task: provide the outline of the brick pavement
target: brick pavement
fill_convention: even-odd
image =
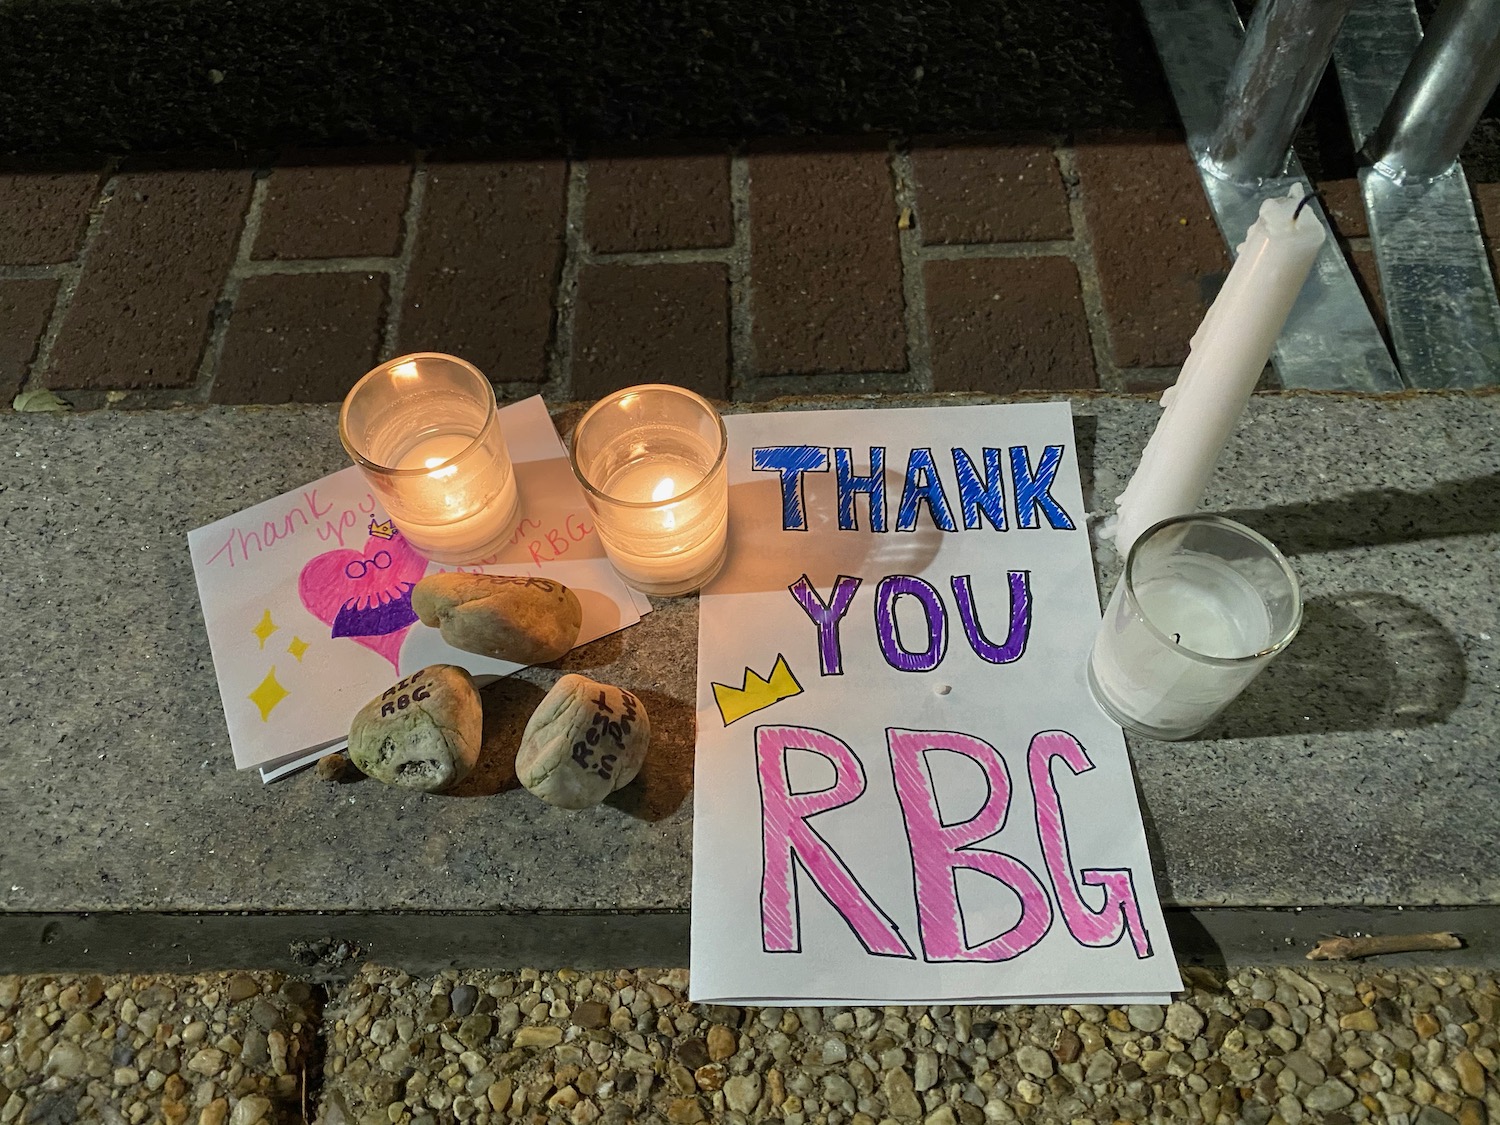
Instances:
[[[759,400],[786,393],[1106,390],[1151,392],[1171,379],[1230,264],[1178,135],[1113,133],[1060,140],[1031,136],[806,141],[738,150],[710,145],[607,150],[577,160],[541,153],[486,157],[389,151],[290,152],[264,166],[96,164],[0,166],[0,406],[24,389],[52,389],[77,408],[337,400],[374,361],[410,350],[448,350],[476,362],[506,397],[593,398],[621,385],[650,380],[682,383],[717,398]],[[1378,309],[1378,284],[1354,182],[1321,184],[1337,234]],[[1500,239],[1500,184],[1478,184],[1476,194],[1491,240]]]

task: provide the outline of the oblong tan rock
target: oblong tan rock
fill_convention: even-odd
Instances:
[[[455,665],[430,665],[405,678],[365,705],[352,721],[349,739],[349,758],[364,774],[389,784],[430,792],[445,790],[466,777],[478,760],[482,738],[482,705],[469,672]]]
[[[522,664],[547,663],[563,655],[575,645],[582,625],[582,606],[576,594],[563,583],[545,578],[445,572],[424,577],[412,590],[412,607],[424,624],[438,628],[447,643],[465,651]]]
[[[579,809],[594,805],[635,778],[644,760],[652,732],[644,704],[631,692],[572,673],[558,680],[528,721],[516,759],[517,775],[526,788],[546,802],[566,809]]]

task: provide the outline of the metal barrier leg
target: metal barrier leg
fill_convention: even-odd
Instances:
[[[1445,0],[1425,38],[1411,0],[1357,0],[1336,43],[1335,59],[1352,132],[1373,166],[1361,169],[1360,180],[1391,333],[1406,383],[1419,388],[1466,388],[1500,383],[1500,306],[1467,181],[1456,157],[1500,79],[1500,3],[1495,0]]]
[[[1242,57],[1242,26],[1231,0],[1140,0],[1198,165],[1205,192],[1220,228],[1232,252],[1241,243],[1263,200],[1286,193],[1293,182],[1307,182],[1299,161],[1287,147],[1326,60],[1315,32],[1299,37],[1297,27],[1327,30],[1317,9],[1328,7],[1343,12],[1343,0],[1293,0],[1289,3],[1262,2],[1259,26]],[[1400,390],[1402,381],[1340,249],[1332,239],[1326,242],[1272,355],[1283,386],[1292,388],[1370,391]],[[1253,91],[1276,128],[1262,144],[1246,136],[1267,123],[1242,111],[1238,94],[1231,109],[1220,113],[1227,89]],[[1208,153],[1218,139],[1220,160],[1233,167],[1272,167],[1257,183],[1235,183]],[[1279,75],[1296,89],[1283,96],[1267,86],[1266,79]],[[1289,124],[1283,137],[1273,135]],[[1297,22],[1304,14],[1312,23]]]
[[[1500,85],[1500,4],[1492,0],[1445,0],[1415,52],[1366,151],[1373,165],[1399,184],[1415,180],[1431,181],[1450,171],[1491,96]]]
[[[1262,0],[1255,10],[1227,84],[1219,123],[1207,148],[1206,159],[1217,173],[1239,184],[1254,184],[1264,179],[1284,175],[1294,133],[1302,122],[1331,55],[1335,38],[1353,0]]]

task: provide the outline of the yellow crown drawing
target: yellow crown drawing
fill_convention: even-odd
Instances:
[[[783,655],[779,654],[769,677],[764,678],[747,666],[742,687],[738,688],[716,682],[712,683],[715,699],[725,726],[745,716],[802,693],[803,689],[788,666]]]
[[[371,515],[369,526],[369,535],[387,540],[392,539],[396,532],[393,522],[389,519],[383,523],[377,523]]]

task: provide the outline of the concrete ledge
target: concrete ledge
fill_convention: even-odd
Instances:
[[[644,695],[660,733],[645,774],[612,805],[577,814],[557,811],[492,777],[491,795],[428,798],[364,783],[333,788],[306,774],[269,787],[232,767],[185,540],[186,530],[342,466],[333,407],[209,408],[146,414],[0,415],[0,495],[4,495],[0,604],[9,622],[0,663],[0,917],[142,912],[432,912],[640,914],[688,909],[696,601],[664,601],[640,626],[571,654],[565,666],[622,683]],[[1493,575],[1500,538],[1500,395],[1398,397],[1263,396],[1252,403],[1207,504],[1256,527],[1294,556],[1309,603],[1303,636],[1201,742],[1131,745],[1163,900],[1187,907],[1500,905],[1500,687],[1500,595]],[[1121,489],[1158,414],[1151,401],[1101,396],[1074,401],[1080,458],[1092,507]],[[491,689],[494,707],[509,693],[537,694],[561,672],[547,667]]]
[[[535,913],[523,914],[414,912],[227,915],[169,914],[142,912],[89,915],[53,914],[0,914],[0,967],[9,972],[195,972],[241,969],[280,969],[319,981],[346,980],[365,962],[397,967],[420,976],[450,969],[677,967],[689,965],[689,912],[669,911],[636,913]],[[1500,966],[1500,906],[1417,909],[1313,907],[1304,909],[1168,908],[1164,916],[1178,962],[1233,970],[1247,965],[1306,964],[1307,950],[1332,934],[1403,934],[1445,931],[1461,935],[1463,948],[1440,953],[1385,955],[1380,966],[1431,965],[1493,969]]]

